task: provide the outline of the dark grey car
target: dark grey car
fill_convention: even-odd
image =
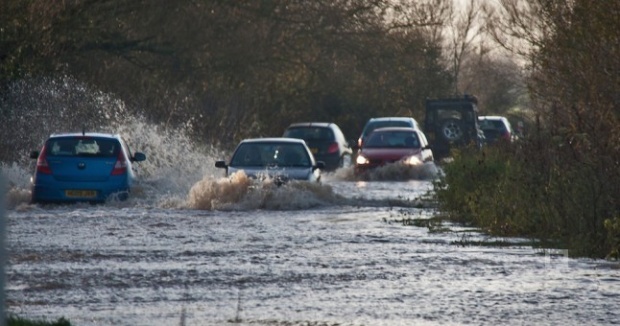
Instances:
[[[332,171],[340,167],[347,167],[351,165],[352,150],[340,128],[335,123],[317,122],[303,122],[291,124],[284,132],[283,137],[295,138],[304,140],[317,161],[323,161],[325,165],[325,170]]]

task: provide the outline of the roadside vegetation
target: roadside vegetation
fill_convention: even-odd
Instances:
[[[487,147],[480,151],[472,150],[454,152],[454,162],[444,165],[445,177],[435,183],[436,195],[442,211],[453,221],[479,227],[490,234],[505,237],[529,237],[542,247],[567,248],[572,256],[604,257],[617,258],[620,236],[619,219],[615,217],[616,212],[615,204],[618,194],[615,183],[599,179],[595,167],[558,161],[559,155],[553,158],[555,161],[541,162],[530,157],[534,154],[546,156],[548,149],[559,144],[546,139],[541,141],[528,140],[515,146],[501,146]]]
[[[329,121],[337,123],[349,139],[355,139],[369,117],[407,115],[423,122],[424,100],[467,93],[477,95],[482,115],[497,114],[525,123],[525,136],[514,146],[487,147],[483,150],[454,152],[454,162],[445,166],[446,177],[436,185],[439,207],[455,220],[477,225],[495,234],[527,236],[571,249],[571,255],[617,258],[620,245],[620,127],[620,1],[563,0],[471,0],[461,7],[452,0],[394,1],[378,0],[289,1],[158,0],[150,1],[117,0],[33,1],[5,0],[0,7],[0,114],[5,128],[0,129],[0,163],[28,162],[27,154],[52,132],[98,128],[107,120],[120,119],[129,114],[164,129],[184,129],[196,142],[226,148],[246,137],[279,136],[289,123],[301,121]],[[107,112],[101,105],[117,100],[125,112]]]
[[[617,259],[620,245],[620,70],[620,2],[560,1],[535,0],[524,6],[512,6],[516,1],[502,1],[511,20],[503,20],[502,30],[515,32],[534,49],[529,55],[531,73],[528,82],[536,119],[522,140],[511,145],[489,146],[480,151],[468,150],[454,153],[454,162],[445,165],[445,178],[436,184],[436,192],[441,208],[455,220],[476,225],[493,234],[512,236],[527,236],[538,240],[544,245],[567,248],[572,256],[606,257]],[[537,23],[537,29],[525,29],[528,23]]]
[[[32,320],[19,317],[15,316],[8,316],[6,324],[8,326],[71,326],[70,322],[63,318],[61,318],[56,321],[44,321]]]

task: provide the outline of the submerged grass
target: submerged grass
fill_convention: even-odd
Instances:
[[[483,240],[484,241],[478,240],[475,241],[471,240],[459,240],[451,242],[451,244],[465,247],[468,246],[491,247],[537,247],[537,242],[535,241],[517,242],[505,240],[487,240],[489,241]]]
[[[71,323],[67,320],[63,318],[60,318],[56,321],[39,321],[31,320],[15,316],[9,316],[7,319],[7,326],[71,326]]]
[[[434,216],[429,218],[423,217],[425,218],[416,217],[412,216],[411,212],[405,209],[401,209],[396,212],[397,217],[393,218],[383,218],[383,222],[389,224],[395,223],[400,224],[404,226],[408,226],[428,228],[430,233],[434,233],[451,232],[450,228],[444,225],[446,218],[443,216]]]

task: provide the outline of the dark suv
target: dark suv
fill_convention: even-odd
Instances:
[[[435,157],[439,159],[449,156],[451,148],[469,145],[473,145],[481,147],[484,142],[484,134],[478,124],[478,111],[477,100],[475,97],[467,95],[463,97],[439,99],[430,99],[426,101],[426,114],[424,128]]]

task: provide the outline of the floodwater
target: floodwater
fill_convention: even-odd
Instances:
[[[293,183],[278,187],[268,182],[258,184],[242,175],[226,178],[210,167],[191,173],[150,179],[140,184],[129,201],[95,206],[81,204],[53,206],[29,205],[27,187],[15,181],[9,194],[8,226],[7,311],[22,317],[52,320],[65,317],[75,325],[463,325],[599,325],[620,323],[620,270],[615,262],[567,258],[563,250],[536,250],[520,239],[494,239],[458,225],[426,223],[437,213],[424,199],[432,189],[433,166],[426,166],[414,172],[385,171],[365,181],[356,180],[347,168],[324,176],[321,184]],[[21,168],[5,167],[10,180],[24,178]]]
[[[180,128],[150,124],[144,118],[132,116],[122,102],[68,78],[57,80],[28,80],[18,83],[0,98],[17,113],[6,125],[16,137],[10,141],[21,155],[40,148],[49,133],[81,130],[83,120],[90,116],[87,126],[122,134],[134,150],[145,152],[148,160],[135,165],[142,178],[128,201],[94,206],[85,204],[50,206],[29,205],[29,179],[34,163],[25,158],[15,163],[0,162],[0,170],[9,182],[7,231],[6,304],[8,313],[32,319],[56,320],[64,316],[74,325],[266,325],[270,326],[421,325],[604,325],[620,323],[620,270],[616,262],[567,258],[564,251],[534,249],[521,239],[494,239],[462,226],[429,222],[436,212],[426,199],[438,170],[431,164],[412,170],[394,166],[376,171],[365,180],[357,180],[348,168],[324,176],[321,184],[293,183],[278,187],[268,182],[258,184],[240,174],[226,179],[213,163],[230,156],[205,144],[196,144],[185,132],[200,122],[200,116]],[[60,112],[64,119],[50,119]]]

